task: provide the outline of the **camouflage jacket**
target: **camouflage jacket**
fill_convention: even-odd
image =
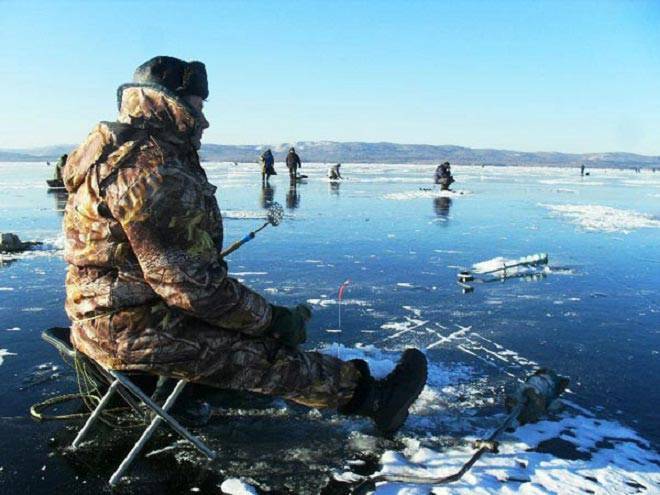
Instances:
[[[261,336],[271,321],[271,308],[264,299],[227,275],[226,266],[219,255],[223,239],[221,214],[214,195],[216,188],[210,184],[187,137],[195,123],[193,112],[173,95],[153,87],[126,87],[123,91],[118,122],[98,124],[80,147],[69,156],[63,175],[69,196],[64,219],[65,243],[65,259],[68,264],[66,283],[66,311],[73,323],[73,342],[78,349],[98,360],[99,349],[118,349],[117,342],[102,342],[119,337],[128,340],[118,347],[131,349],[133,339],[153,338],[156,348],[158,337],[151,331],[142,336],[139,331],[95,334],[95,320],[146,307],[167,307],[224,329],[234,330],[252,336]]]

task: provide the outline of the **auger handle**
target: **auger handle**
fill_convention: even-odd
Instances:
[[[235,242],[227,248],[220,253],[220,257],[225,257],[238,249],[243,245],[256,237],[254,232],[251,232],[242,239]]]
[[[251,240],[255,238],[256,234],[270,224],[270,222],[267,222],[259,228],[254,231],[247,234],[244,238],[237,241],[232,244],[227,248],[220,253],[220,256],[224,258],[238,249],[243,245]]]

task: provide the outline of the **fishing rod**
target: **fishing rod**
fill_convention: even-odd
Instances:
[[[262,226],[246,235],[245,237],[235,242],[220,253],[220,256],[224,258],[238,249],[246,243],[255,238],[256,234],[265,228],[269,225],[278,226],[281,222],[284,215],[284,211],[281,205],[277,202],[273,202],[267,211],[266,221]]]

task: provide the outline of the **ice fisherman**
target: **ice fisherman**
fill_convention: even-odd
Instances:
[[[581,176],[584,176],[585,174],[585,165],[583,164],[582,163],[580,168],[581,172]]]
[[[63,154],[58,160],[56,164],[55,163],[55,168],[53,174],[53,179],[56,180],[61,181],[63,177],[62,176],[62,172],[67,160],[68,156],[67,154]]]
[[[294,147],[291,147],[287,155],[286,160],[286,165],[289,172],[289,176],[291,181],[295,181],[297,178],[297,172],[298,168],[301,168],[301,161],[299,156],[296,152]]]
[[[341,164],[339,163],[328,169],[327,175],[329,179],[334,180],[343,179],[343,178],[340,173],[340,170]]]
[[[437,166],[434,178],[435,184],[441,185],[441,190],[449,190],[449,186],[455,181],[451,173],[450,163],[447,161]]]
[[[268,149],[261,154],[259,159],[262,165],[262,174],[261,172],[262,180],[262,184],[268,183],[270,176],[277,175],[274,166],[274,158],[272,153],[270,149]]]
[[[68,159],[63,174],[69,197],[64,218],[66,274],[66,311],[72,322],[71,339],[76,349],[105,367],[118,370],[137,370],[227,389],[244,390],[283,398],[312,407],[337,409],[340,413],[370,417],[383,433],[398,430],[425,384],[427,373],[426,357],[417,349],[407,349],[392,372],[383,379],[375,380],[364,360],[343,361],[332,356],[298,348],[307,338],[306,327],[312,311],[305,305],[290,308],[274,305],[229,275],[227,265],[219,255],[223,241],[223,222],[215,196],[216,187],[210,184],[198,156],[202,135],[209,124],[202,109],[209,94],[205,64],[160,55],[137,67],[132,82],[118,87],[118,121],[99,123]]]

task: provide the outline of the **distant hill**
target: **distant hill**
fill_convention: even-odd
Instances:
[[[554,152],[522,152],[506,150],[478,149],[449,145],[413,145],[389,143],[339,142],[322,141],[290,143],[269,146],[277,161],[283,161],[290,146],[294,146],[304,161],[313,162],[397,163],[436,163],[442,161],[449,161],[453,164],[511,166],[578,166],[583,163],[588,167],[621,167],[660,168],[660,156],[647,156],[620,152],[606,153],[573,154]],[[267,146],[263,145],[244,146],[207,144],[202,147],[201,154],[205,161],[222,161],[255,162],[258,156]]]
[[[57,145],[53,146],[41,147],[25,149],[0,149],[0,162],[4,161],[21,162],[56,161],[62,154],[69,153],[77,146],[75,145]]]
[[[272,150],[277,161],[283,161],[290,146],[294,146],[304,162],[402,163],[435,163],[449,160],[452,164],[510,166],[578,166],[583,163],[588,167],[660,168],[660,156],[648,156],[622,152],[575,154],[552,152],[522,152],[506,150],[478,149],[448,145],[413,145],[382,142],[378,143],[321,141],[309,142],[286,143],[275,145],[232,145],[204,144],[201,151],[202,160],[209,161],[255,162],[259,154],[269,146]],[[76,147],[72,145],[60,145],[48,147],[14,150],[0,150],[0,161],[46,161],[56,160],[61,154],[69,152]]]

